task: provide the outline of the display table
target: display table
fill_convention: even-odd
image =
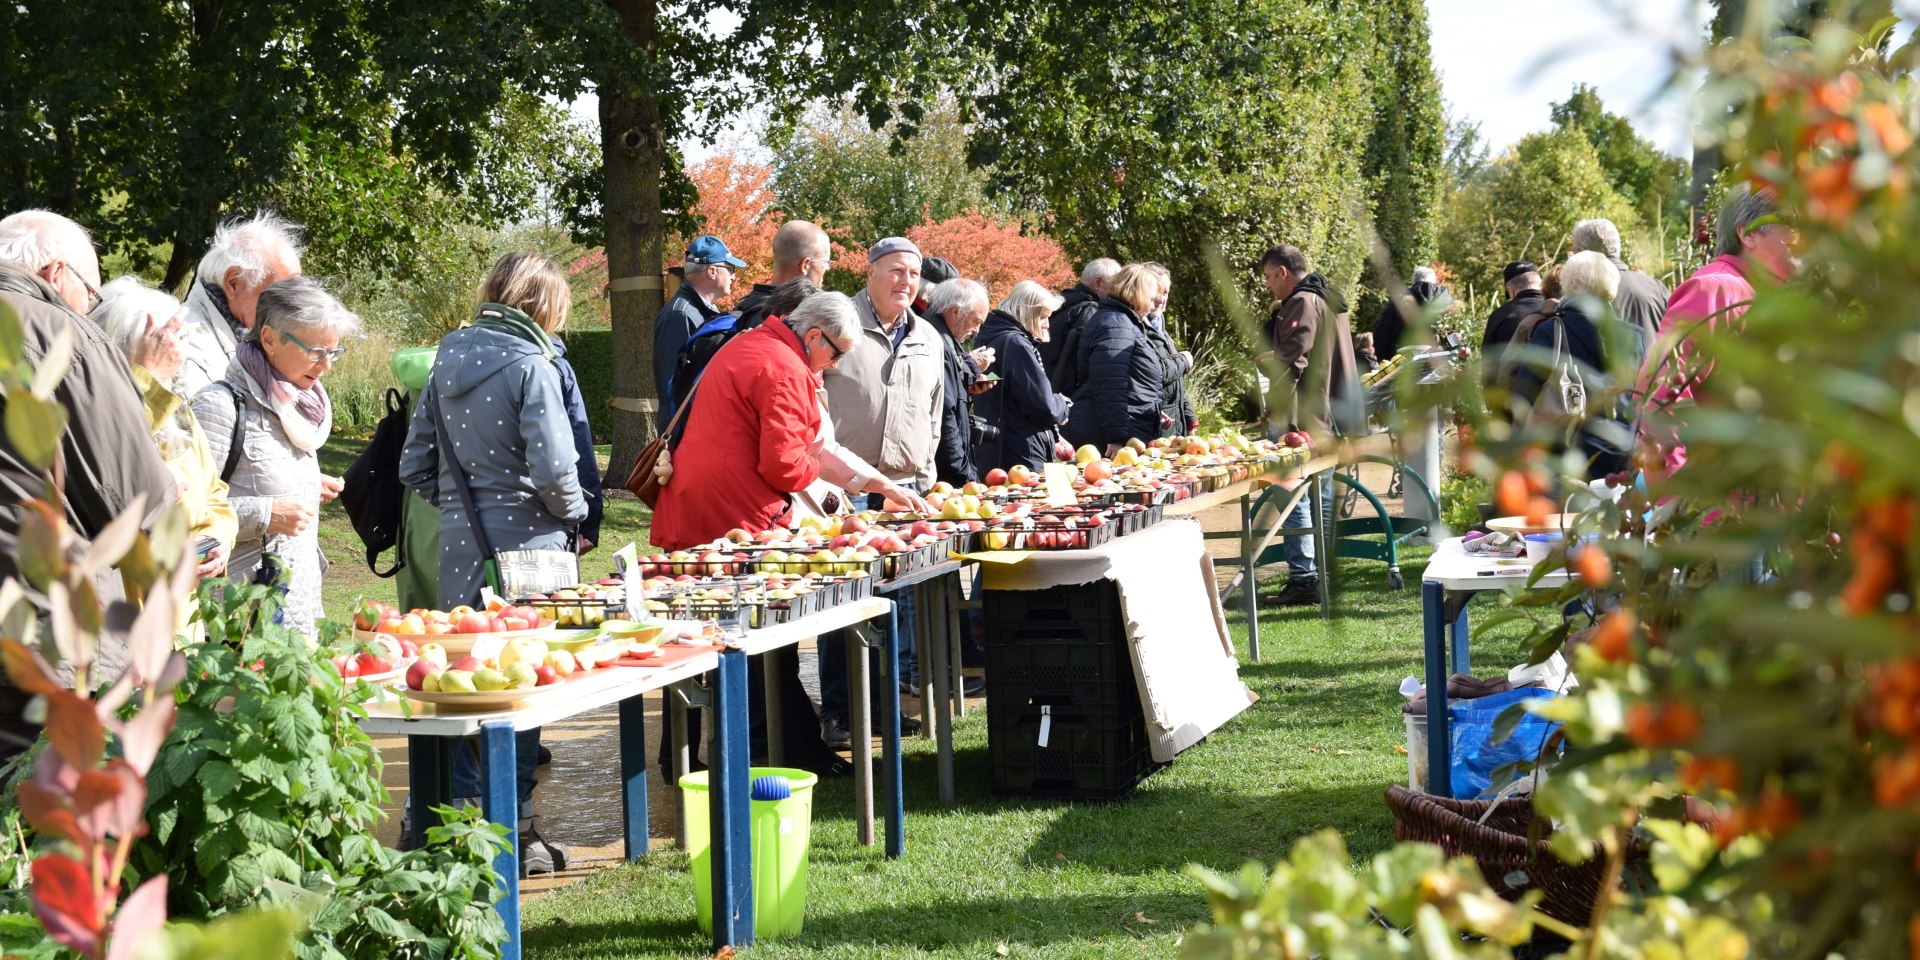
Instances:
[[[452,803],[451,759],[463,739],[478,738],[485,818],[506,830],[507,849],[493,863],[505,893],[497,906],[507,930],[502,960],[520,958],[520,905],[517,849],[518,803],[515,733],[558,722],[610,705],[618,704],[625,853],[630,860],[646,855],[648,843],[644,694],[683,684],[711,671],[717,676],[706,705],[713,717],[710,754],[715,947],[750,944],[754,927],[748,814],[749,770],[747,655],[784,647],[829,631],[849,629],[850,643],[878,646],[889,655],[896,643],[892,601],[870,597],[774,627],[749,631],[736,644],[658,668],[607,667],[569,681],[563,690],[536,694],[519,710],[448,713],[397,696],[368,704],[361,726],[369,734],[407,736],[411,801],[417,819],[416,838],[423,837],[432,806]],[[895,721],[883,735],[883,781],[887,796],[887,855],[897,857],[904,844],[896,686],[893,695]],[[870,845],[874,828],[870,747],[866,763],[855,762],[860,838]],[[855,695],[864,697],[867,657],[850,660]],[[876,619],[883,625],[877,635],[869,624]]]
[[[1014,552],[1001,551],[972,555],[982,561],[983,589],[1018,591],[1110,580],[1117,584],[1130,652],[1154,762],[1166,762],[1246,709],[1257,697],[1238,679],[1236,658],[1221,607],[1211,559],[1205,551],[1200,524],[1191,520],[1169,520],[1090,550]]]
[[[1511,586],[1526,587],[1531,569],[1525,565],[1501,564],[1494,559],[1466,553],[1459,538],[1450,538],[1437,545],[1422,577],[1422,604],[1424,676],[1427,691],[1428,791],[1435,796],[1451,797],[1448,699],[1444,694],[1450,674],[1471,672],[1467,605],[1477,594],[1503,590]],[[1569,579],[1563,569],[1543,575],[1532,589],[1552,589],[1562,587]]]

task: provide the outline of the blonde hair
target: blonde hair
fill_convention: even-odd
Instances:
[[[1108,283],[1108,295],[1125,303],[1137,313],[1144,315],[1158,293],[1161,278],[1146,264],[1127,264]]]
[[[1019,282],[995,308],[1010,315],[1029,333],[1039,339],[1039,322],[1060,308],[1063,298],[1036,281],[1024,280]]]
[[[562,328],[568,319],[572,300],[572,291],[563,273],[549,258],[532,252],[515,252],[501,256],[479,287],[478,295],[481,303],[497,303],[523,311],[544,331],[551,333]]]
[[[1614,300],[1619,284],[1619,273],[1605,253],[1598,251],[1583,251],[1570,257],[1561,269],[1559,278],[1563,299],[1582,293],[1610,303]]]

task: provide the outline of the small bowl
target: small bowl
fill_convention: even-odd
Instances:
[[[602,625],[602,634],[611,638],[615,643],[638,642],[656,642],[666,630],[667,624],[660,622],[628,622],[607,630],[607,625]]]
[[[1559,533],[1529,533],[1524,536],[1527,557],[1532,563],[1537,564],[1545,560],[1565,537]]]

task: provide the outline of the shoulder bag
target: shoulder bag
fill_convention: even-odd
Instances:
[[[1553,422],[1569,417],[1580,418],[1585,416],[1586,385],[1579,369],[1579,364],[1566,349],[1564,320],[1556,314],[1543,321],[1554,324],[1554,348],[1552,360],[1540,393],[1534,404],[1532,414],[1534,422]]]
[[[702,376],[694,381],[687,394],[659,435],[647,443],[639,453],[623,486],[651,509],[656,506],[666,479],[661,475],[671,476],[671,467],[669,439],[674,436],[677,426],[693,405],[693,398]]]

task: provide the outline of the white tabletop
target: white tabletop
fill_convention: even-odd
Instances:
[[[1339,466],[1338,457],[1331,455],[1321,455],[1299,462],[1279,471],[1257,474],[1231,484],[1218,490],[1198,494],[1186,500],[1169,503],[1163,511],[1164,516],[1189,516],[1231,502],[1275,484],[1291,488],[1294,483],[1304,478]]]
[[[1422,576],[1423,582],[1440,584],[1444,589],[1461,592],[1498,591],[1510,586],[1527,586],[1531,568],[1521,557],[1521,563],[1499,563],[1493,558],[1466,553],[1459,538],[1450,538],[1437,545]],[[1532,586],[1536,588],[1556,588],[1565,584],[1569,578],[1563,568],[1544,576]]]
[[[605,667],[549,690],[535,689],[522,709],[438,714],[434,705],[408,700],[398,694],[369,704],[361,726],[372,735],[470,736],[479,733],[482,723],[509,721],[516,730],[533,729],[601,708],[716,669],[719,654],[716,650],[659,668]],[[870,597],[776,626],[749,631],[739,646],[751,655],[798,643],[802,639],[861,623],[886,614],[894,604],[888,599]]]

